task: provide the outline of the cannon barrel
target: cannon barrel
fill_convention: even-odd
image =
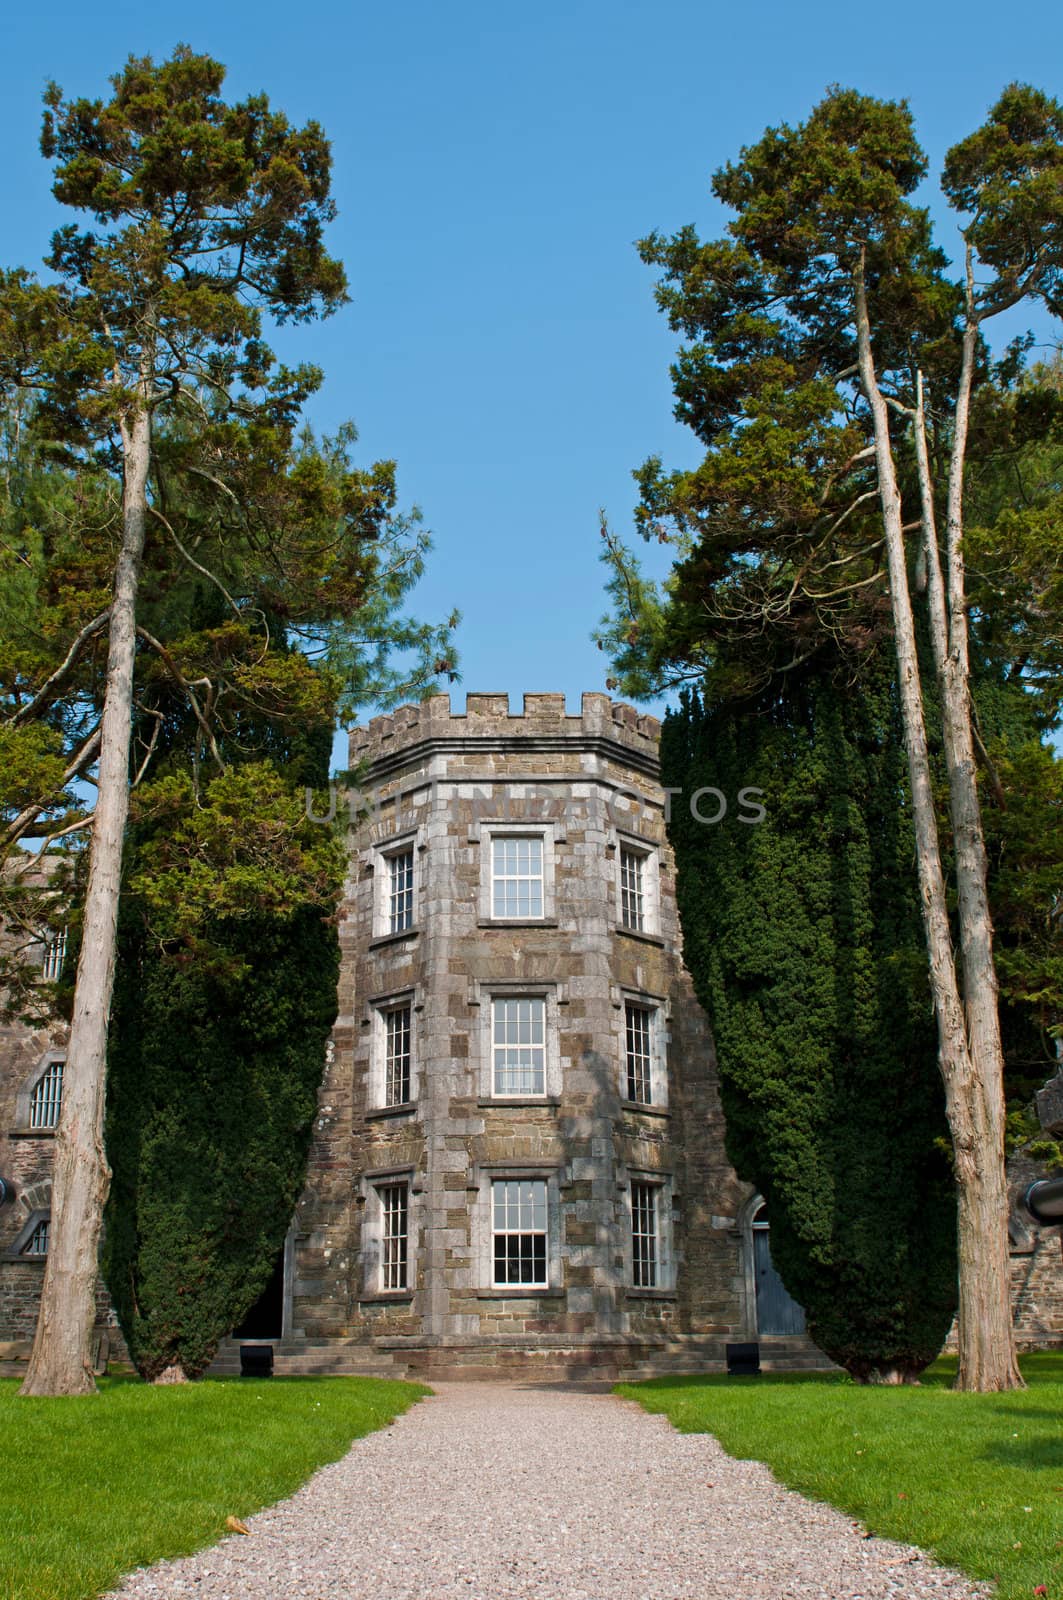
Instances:
[[[1039,1180],[1029,1186],[1023,1196],[1023,1205],[1036,1222],[1046,1226],[1063,1224],[1063,1177]]]

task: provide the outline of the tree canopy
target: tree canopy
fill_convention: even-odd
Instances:
[[[315,121],[297,129],[261,95],[228,104],[222,64],[181,45],[165,63],[132,56],[114,78],[109,100],[66,99],[55,84],[47,89],[41,148],[55,166],[55,198],[90,217],[90,226],[64,225],[53,236],[46,284],[19,267],[0,274],[0,383],[11,415],[31,414],[33,440],[65,482],[73,566],[84,548],[96,562],[67,626],[34,615],[50,550],[48,536],[25,538],[20,475],[11,501],[19,610],[34,643],[8,662],[10,724],[41,724],[15,735],[22,765],[37,765],[7,832],[13,842],[57,809],[63,826],[91,834],[53,1189],[52,1229],[37,1336],[24,1393],[82,1392],[93,1387],[89,1356],[98,1237],[109,1177],[103,1142],[105,1066],[129,793],[159,760],[155,805],[197,807],[206,786],[227,774],[226,742],[268,754],[294,722],[320,723],[378,679],[391,645],[411,646],[437,670],[450,670],[449,627],[424,628],[400,619],[400,601],[419,570],[425,543],[395,512],[394,466],[353,467],[350,430],[320,444],[300,432],[302,408],[322,379],[317,368],[279,365],[263,337],[265,321],[298,323],[336,311],[346,297],[345,275],[323,242],[333,212],[330,145]],[[92,776],[97,791],[90,815],[70,818],[70,782]],[[188,727],[191,771],[181,780],[164,761]],[[83,515],[83,485],[106,516]],[[253,898],[252,877],[229,871]],[[172,843],[195,830],[189,814]]]

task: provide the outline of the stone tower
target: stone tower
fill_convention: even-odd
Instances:
[[[340,1013],[292,1246],[289,1337],[394,1355],[415,1371],[616,1368],[693,1342],[722,1355],[721,1340],[746,1331],[746,1282],[734,1220],[748,1194],[726,1162],[709,1032],[683,967],[657,757],[658,721],[592,692],[572,716],[560,694],[525,694],[522,715],[512,715],[505,695],[469,694],[465,714],[453,715],[446,695],[374,720],[351,736],[351,761],[368,813],[355,825],[341,943]]]

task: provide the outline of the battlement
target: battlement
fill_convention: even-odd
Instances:
[[[429,740],[486,742],[526,738],[562,739],[577,744],[582,740],[610,740],[641,756],[642,760],[656,760],[660,729],[659,719],[599,692],[584,692],[579,715],[568,715],[564,693],[524,693],[522,711],[511,712],[507,693],[468,693],[464,713],[451,712],[449,694],[439,694],[417,704],[407,704],[350,731],[350,760],[352,767],[361,762],[380,760],[403,748]]]

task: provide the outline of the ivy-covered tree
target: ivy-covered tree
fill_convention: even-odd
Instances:
[[[911,872],[912,828],[904,797],[907,779],[895,690],[883,670],[855,696],[842,676],[806,675],[754,707],[705,707],[690,691],[663,726],[662,781],[683,791],[711,785],[732,796],[748,785],[761,790],[764,820],[753,826],[730,818],[706,827],[676,801],[669,830],[676,854],[685,957],[714,1034],[729,1155],[738,1173],[766,1196],[772,1220],[772,1255],[789,1290],[804,1307],[811,1338],[859,1380],[911,1381],[939,1352],[956,1307],[956,1208],[917,893]]]
[[[103,590],[49,680],[37,662],[15,662],[12,717],[29,719],[60,698],[71,704],[87,675],[93,684],[78,703],[90,713],[85,739],[73,755],[82,776],[94,765],[95,803],[82,822],[91,839],[63,1109],[56,1145],[52,1241],[26,1393],[87,1392],[93,1387],[89,1358],[99,1227],[109,1179],[103,1144],[105,1060],[125,826],[131,786],[169,746],[174,718],[196,725],[190,748],[193,791],[228,768],[220,740],[273,715],[316,719],[344,697],[344,666],[354,693],[372,677],[373,644],[395,629],[397,600],[415,576],[424,544],[395,518],[392,464],[358,472],[346,460],[349,436],[330,446],[297,441],[301,405],[321,380],[315,368],[279,368],[261,336],[263,317],[296,322],[334,310],[344,299],[344,272],[323,247],[332,212],[329,145],[315,122],[296,130],[259,95],[232,106],[222,99],[223,66],[182,46],[163,64],[133,57],[115,78],[110,101],[64,101],[58,88],[48,89],[42,149],[56,160],[56,197],[93,217],[90,229],[60,228],[48,263],[57,281],[44,286],[19,270],[0,281],[0,371],[8,398],[34,394],[38,434],[77,484],[103,470],[118,490],[104,536]],[[405,644],[436,646],[435,662],[448,665],[447,630],[408,630]],[[219,603],[196,612],[172,577],[177,571]],[[45,793],[11,820],[22,836],[49,804]],[[105,664],[95,650],[107,638]]]
[[[1021,1386],[1011,1331],[1004,1148],[1003,1066],[987,887],[987,861],[976,775],[963,497],[972,407],[988,368],[982,330],[987,319],[1034,296],[1058,311],[1063,268],[1059,175],[1063,168],[1063,108],[1031,87],[1011,85],[993,108],[984,126],[949,152],[944,171],[945,194],[962,217],[964,277],[954,282],[915,192],[928,167],[906,106],[834,88],[802,125],[771,129],[713,178],[713,189],[733,213],[726,238],[703,243],[690,227],[642,241],[643,258],[664,268],[657,301],[687,340],[673,371],[679,416],[690,423],[707,452],[695,470],[667,474],[654,459],[640,471],[642,531],[677,545],[678,561],[663,599],[606,530],[617,610],[600,637],[635,693],[678,670],[702,682],[713,703],[778,691],[813,662],[843,656],[855,671],[884,638],[895,653],[926,943],[959,1197],[959,1386],[986,1391]],[[937,737],[946,778],[955,911],[955,946],[929,753]],[[919,659],[915,597],[921,597],[927,648]]]
[[[327,780],[331,724],[289,738],[286,759],[251,760],[212,777],[195,805],[189,773],[173,768],[134,796],[108,1071],[106,1145],[113,1178],[107,1207],[102,1267],[131,1356],[142,1376],[158,1382],[197,1377],[266,1286],[302,1186],[329,1031],[335,1016],[339,952],[334,916],[346,864],[342,837],[305,816],[304,785]]]

